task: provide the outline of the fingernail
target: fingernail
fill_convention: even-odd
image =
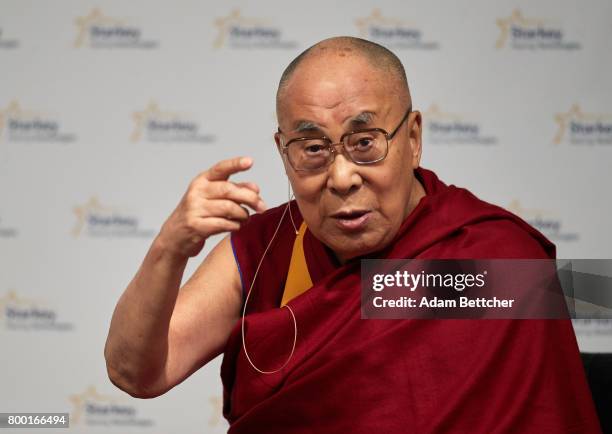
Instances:
[[[240,164],[243,166],[250,165],[252,163],[252,159],[249,157],[243,157],[242,159],[241,157]]]
[[[267,209],[266,203],[262,201],[264,200],[260,200],[257,205],[257,208],[258,210],[263,212],[264,211]]]

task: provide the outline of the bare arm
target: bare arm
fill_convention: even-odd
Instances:
[[[248,212],[238,204],[244,203],[257,210],[264,209],[257,186],[248,183],[234,184],[226,181],[230,174],[250,167],[250,163],[239,163],[238,158],[220,163],[194,180],[189,189],[152,244],[140,268],[120,299],[114,312],[105,348],[105,356],[109,377],[115,385],[135,397],[149,398],[162,394],[182,381],[199,368],[220,354],[232,328],[239,317],[242,299],[240,279],[228,236],[216,245],[189,280],[179,289],[180,284],[188,258],[199,253],[209,235],[239,228],[239,221],[248,218]]]

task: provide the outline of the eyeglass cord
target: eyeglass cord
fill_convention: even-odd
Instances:
[[[248,291],[243,308],[241,323],[242,346],[247,360],[252,367],[258,372],[262,374],[273,374],[282,370],[289,362],[293,356],[295,350],[297,339],[297,323],[295,315],[291,307],[287,304],[286,304],[280,308],[286,307],[291,314],[294,327],[294,337],[291,351],[286,361],[277,369],[268,371],[260,369],[256,366],[249,355],[246,347],[245,326],[245,320],[247,305],[248,301],[256,280],[259,270],[268,251],[277,234],[287,212],[289,211],[290,218],[296,237],[298,234],[298,230],[293,219],[290,206],[292,197],[290,188],[290,184],[288,184],[288,201],[275,230],[272,237],[266,247],[258,264]]]

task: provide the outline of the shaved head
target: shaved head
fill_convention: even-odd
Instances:
[[[398,57],[388,49],[376,43],[356,37],[343,36],[323,40],[305,50],[290,63],[284,71],[279,82],[276,97],[277,117],[280,121],[280,109],[286,88],[294,74],[302,65],[314,60],[320,60],[329,56],[338,58],[356,56],[366,59],[370,65],[385,75],[385,79],[390,81],[394,91],[394,95],[400,98],[405,103],[410,104],[410,93],[404,68]]]
[[[310,232],[330,248],[341,262],[381,249],[390,244],[407,216],[426,193],[413,172],[419,166],[421,151],[421,114],[411,108],[411,102],[404,68],[396,55],[380,45],[355,37],[336,37],[319,42],[302,53],[286,68],[280,81],[277,96],[278,131],[273,136],[301,214]],[[385,157],[362,165],[353,159],[356,151],[371,150],[374,146],[385,153]],[[342,212],[355,212],[353,219],[343,219]],[[373,131],[386,131],[386,140]],[[310,170],[305,163],[312,163],[318,168]]]

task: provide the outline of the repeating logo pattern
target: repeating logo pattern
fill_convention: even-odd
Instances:
[[[62,123],[58,117],[48,114],[28,109],[23,109],[17,100],[12,100],[5,109],[0,109],[0,138],[8,142],[25,142],[48,143],[67,143],[74,142],[76,138],[75,134],[63,131]]]
[[[528,17],[525,17],[519,9],[515,9],[510,16],[497,19],[497,25],[500,32],[495,45],[497,49],[502,49],[507,48],[520,50],[524,49],[531,50],[576,50],[581,48],[581,44],[576,41],[571,41],[566,38],[564,29],[560,26],[547,23],[545,20]]]
[[[553,144],[560,144],[565,142],[574,145],[612,145],[612,114],[585,113],[578,104],[574,104],[567,112],[562,113],[558,113],[553,117],[558,127],[557,131],[553,139]]]
[[[245,17],[241,14],[240,10],[235,9],[226,16],[217,18],[214,23],[218,33],[213,43],[213,48],[250,48],[254,49],[265,48],[292,49],[296,47],[297,43],[292,40],[285,39],[281,27],[272,23],[268,20],[259,18]]]
[[[81,48],[86,47],[104,49],[124,48],[137,49],[151,49],[156,48],[160,45],[158,41],[143,38],[143,32],[141,27],[129,23],[125,20],[111,17],[106,15],[98,8],[94,8],[89,14],[76,19],[77,34],[74,44],[75,48]]]
[[[103,205],[96,196],[92,196],[85,204],[74,207],[74,212],[76,219],[75,223],[72,229],[72,236],[77,237],[87,236],[90,237],[99,237],[124,238],[126,237],[149,238],[154,236],[156,232],[154,229],[140,227],[140,219],[135,215],[123,212],[111,207]]]
[[[447,112],[443,111],[437,103],[433,103],[428,109],[423,112],[423,120],[427,143],[437,145],[474,145],[487,146],[496,145],[498,141],[497,137],[487,133],[483,133],[484,129],[478,121],[459,114]]]
[[[207,133],[202,134],[200,123],[195,120],[189,115],[160,109],[156,102],[151,101],[144,110],[134,112],[132,117],[134,122],[134,128],[130,137],[131,142],[137,142],[146,141],[152,143],[185,143],[206,144],[214,142],[216,138],[213,134]]]
[[[127,397],[118,395],[109,395],[98,392],[96,386],[89,386],[82,392],[70,396],[68,400],[72,403],[73,409],[70,416],[71,425],[78,426],[101,426],[118,428],[119,427],[130,427],[149,428],[155,425],[155,420],[150,417],[143,417],[139,415],[138,408],[129,402]]]
[[[49,303],[42,300],[23,296],[14,290],[9,290],[4,296],[0,296],[0,326],[7,330],[18,331],[28,331],[32,330],[41,332],[50,331],[64,332],[73,330],[74,326],[71,322],[62,321],[57,309],[49,306]]]
[[[435,50],[439,48],[439,42],[427,40],[424,36],[423,30],[419,27],[398,19],[384,16],[379,8],[375,8],[369,16],[356,19],[355,23],[362,38],[371,40],[393,49],[408,49]]]
[[[566,242],[574,242],[578,241],[580,237],[578,232],[567,231],[564,227],[563,220],[553,212],[546,210],[535,208],[530,208],[524,207],[518,199],[514,199],[509,205],[507,209],[521,217],[531,225],[538,230],[553,242],[559,241]]]

